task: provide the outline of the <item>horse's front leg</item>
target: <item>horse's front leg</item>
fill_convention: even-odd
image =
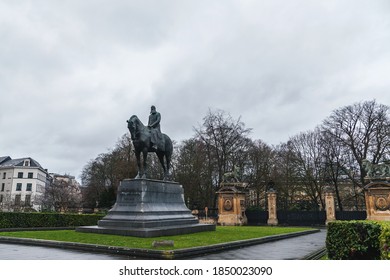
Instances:
[[[143,175],[141,167],[141,161],[140,154],[142,153],[138,152],[137,151],[136,155],[138,170],[137,177],[136,175],[135,179],[140,179]]]
[[[143,174],[142,178],[145,179],[147,178],[147,159],[148,151],[149,150],[145,149],[142,151],[143,155]]]

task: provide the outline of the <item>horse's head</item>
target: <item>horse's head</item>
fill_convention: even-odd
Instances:
[[[131,134],[131,139],[134,140],[136,139],[136,135],[139,129],[139,120],[137,116],[136,115],[132,115],[129,120],[127,120],[128,125],[127,126]]]

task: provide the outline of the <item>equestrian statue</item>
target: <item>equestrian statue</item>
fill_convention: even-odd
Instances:
[[[364,170],[366,173],[366,177],[369,178],[375,179],[386,178],[390,177],[390,165],[388,161],[375,164],[371,163],[368,159],[363,159],[362,162],[362,166]]]
[[[149,152],[155,152],[157,155],[164,172],[164,179],[165,181],[170,179],[170,166],[173,147],[171,139],[165,134],[160,132],[160,127],[161,115],[156,110],[155,106],[152,106],[149,118],[148,126],[143,125],[143,124],[136,115],[131,116],[127,122],[135,152],[136,158],[137,159],[138,173],[135,179],[143,178],[147,178],[147,156]],[[141,164],[141,152],[143,156],[143,164]]]

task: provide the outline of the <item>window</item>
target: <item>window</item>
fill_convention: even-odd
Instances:
[[[25,198],[25,206],[31,206],[31,195],[26,195]]]
[[[17,191],[21,191],[22,189],[22,183],[17,183],[16,190]]]
[[[18,172],[18,178],[23,178],[23,172]]]
[[[24,166],[30,166],[30,162],[31,161],[28,160],[24,161]]]
[[[0,203],[4,202],[3,201],[3,195],[0,195]]]
[[[31,172],[28,173],[28,178],[32,179],[33,177],[33,173]]]
[[[19,194],[20,195],[15,195],[15,206],[20,206],[21,199],[21,195]]]
[[[3,175],[3,179],[6,179],[6,172],[4,172]]]
[[[5,187],[5,183],[2,183],[1,191],[3,192]]]
[[[32,191],[32,183],[27,183],[26,191]]]

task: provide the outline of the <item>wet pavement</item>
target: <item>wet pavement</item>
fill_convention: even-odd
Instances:
[[[39,246],[0,243],[0,260],[120,260],[127,259],[126,256],[114,255],[99,253],[90,253],[83,251],[63,249],[54,248]]]
[[[298,259],[302,259],[306,256],[325,247],[326,230],[322,230],[318,233],[315,233],[302,236],[285,239],[242,248],[203,256],[194,258],[192,259],[205,260],[248,260],[279,260]]]
[[[190,258],[196,260],[274,260],[301,259],[310,254],[325,247],[326,230],[322,229],[320,232],[292,238],[236,249]],[[134,258],[121,255],[97,253],[91,253],[83,251],[34,246],[0,243],[0,260],[119,260],[132,259]]]

